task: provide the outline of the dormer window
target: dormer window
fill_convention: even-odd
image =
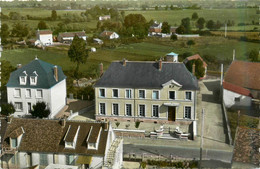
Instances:
[[[17,138],[12,138],[11,139],[10,138],[11,142],[10,146],[11,144],[11,148],[16,148],[17,146]]]
[[[20,85],[26,85],[26,76],[21,76],[20,79]]]
[[[35,76],[31,76],[30,79],[30,84],[32,85],[36,85],[37,81],[37,77]]]

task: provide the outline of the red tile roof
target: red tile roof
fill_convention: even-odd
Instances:
[[[225,75],[224,80],[226,82],[245,88],[249,89],[260,90],[260,62],[253,62],[237,61],[233,61],[230,66]]]
[[[205,61],[203,60],[199,54],[195,54],[197,55],[190,56],[186,58],[189,62],[191,60],[195,60],[199,59],[203,62],[203,66],[206,67],[207,67],[207,65]]]
[[[223,88],[230,91],[243,95],[247,96],[252,97],[252,95],[250,91],[250,90],[247,89],[233,84],[228,82],[223,81]]]
[[[38,31],[40,35],[47,34],[52,34],[52,31],[50,30],[38,30]]]
[[[104,31],[99,35],[102,37],[110,37],[110,35],[111,35],[115,32],[109,31]]]

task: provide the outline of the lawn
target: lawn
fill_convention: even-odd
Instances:
[[[154,11],[156,10],[148,11],[126,11],[126,15],[131,13],[140,14],[141,14],[149,21],[152,19],[157,21],[160,22],[166,21],[170,24],[174,26],[175,24],[175,26],[180,24],[182,19],[186,17],[191,17],[194,12],[198,13],[199,17],[204,17],[206,21],[207,20],[212,20],[216,21],[218,20],[222,22],[226,21],[227,20],[234,20],[236,26],[228,28],[228,30],[251,30],[255,27],[257,27],[259,32],[260,30],[260,26],[258,25],[241,26],[237,26],[238,23],[250,23],[253,21],[251,20],[258,21],[260,16],[256,14],[256,9],[252,8],[249,8],[245,9],[212,9],[192,10],[182,10]]]

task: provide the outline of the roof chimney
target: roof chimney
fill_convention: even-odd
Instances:
[[[21,68],[22,66],[22,64],[17,64],[17,69]]]
[[[66,125],[66,119],[61,119],[60,123],[62,127],[65,127]]]
[[[58,79],[58,69],[56,65],[54,67],[54,77],[57,83]]]
[[[192,68],[192,73],[195,77],[195,63],[193,63]]]
[[[127,61],[124,57],[123,62],[123,66],[126,66],[126,61]]]
[[[100,73],[100,78],[103,74],[103,64],[101,62],[99,65]]]
[[[160,57],[159,64],[159,71],[163,70],[162,69],[162,59]]]

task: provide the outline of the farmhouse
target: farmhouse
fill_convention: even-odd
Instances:
[[[207,65],[208,67],[207,63],[202,59],[202,57],[198,54],[195,55],[187,57],[183,62],[185,63],[185,64],[192,60],[197,60],[198,59],[202,61],[204,69],[205,69],[204,77],[201,78],[205,78],[207,73]]]
[[[99,16],[99,21],[102,21],[111,19],[110,15],[107,15],[103,16]]]
[[[100,35],[101,38],[110,39],[118,39],[119,37],[119,36],[116,32],[108,31],[103,31]]]
[[[82,32],[69,32],[59,33],[58,37],[58,41],[62,43],[71,43],[76,35],[77,36],[80,38],[81,38],[86,41],[87,37],[85,33],[85,31],[80,31]]]
[[[123,149],[122,145],[123,143],[122,139],[117,139],[109,123],[90,122],[66,121],[65,119],[59,120],[36,119],[20,118],[7,117],[9,118],[1,120],[2,128],[1,132],[2,140],[2,150],[1,154],[4,168],[28,168],[33,167],[43,168],[47,167],[52,168],[48,165],[54,165],[59,166],[64,165],[76,166],[79,168],[120,168],[122,164],[123,156],[122,157]]]
[[[9,80],[7,84],[7,92],[8,102],[14,104],[16,111],[15,116],[28,114],[32,108],[33,105],[40,101],[46,102],[51,112],[50,117],[54,117],[66,104],[66,77],[63,72],[61,67],[48,63],[36,58],[36,59],[32,61],[28,64],[24,66],[19,65],[17,70],[11,73]]]
[[[48,46],[53,44],[53,40],[52,31],[50,30],[39,30],[39,28],[36,32],[36,34],[37,40],[34,42],[38,42],[34,44],[37,45]]]
[[[149,29],[149,33],[153,34],[160,33],[161,33],[161,31],[162,23],[157,23],[157,21],[155,21],[153,25],[151,25]]]
[[[250,62],[233,60],[225,75],[223,82],[223,99],[226,106],[226,107],[241,108],[247,108],[251,107],[253,103],[258,102],[256,101],[260,99],[260,74],[259,76],[260,68],[260,63],[254,62]]]
[[[110,66],[104,74],[102,73],[103,67],[101,63],[100,68],[102,77],[100,79],[95,85],[96,119],[101,120],[108,119],[112,120],[133,121],[138,120],[146,122],[162,122],[185,121],[190,122],[196,119],[196,106],[197,90],[199,90],[197,79],[189,72],[183,63],[175,62],[152,61],[148,62],[140,61],[130,61],[125,60],[119,61],[112,62]]]

